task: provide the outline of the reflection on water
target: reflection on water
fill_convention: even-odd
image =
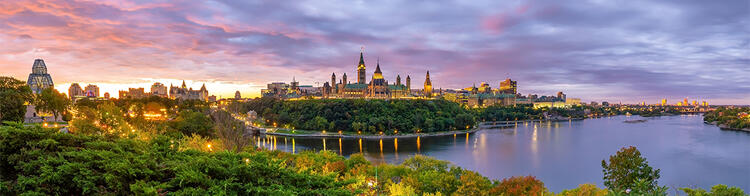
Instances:
[[[684,115],[680,116],[647,118],[648,122],[631,124],[622,121],[642,117],[634,116],[628,117],[622,116],[575,121],[547,122],[524,122],[510,128],[481,130],[471,134],[457,134],[439,137],[423,137],[388,139],[294,138],[275,136],[262,136],[255,139],[257,145],[262,148],[298,153],[303,150],[329,150],[345,156],[358,153],[375,163],[398,163],[416,154],[422,154],[449,161],[461,167],[473,170],[494,179],[503,179],[511,176],[534,175],[541,179],[547,187],[554,191],[573,188],[582,183],[594,183],[603,188],[600,162],[616,152],[619,148],[632,145],[637,147],[648,160],[651,165],[662,170],[660,183],[669,186],[710,188],[711,185],[720,183],[737,186],[750,191],[750,168],[750,134],[742,132],[722,131],[713,126],[703,124],[701,115]],[[284,138],[284,145],[276,146],[276,141]],[[330,149],[327,140],[337,140]],[[291,139],[290,146],[286,141]]]

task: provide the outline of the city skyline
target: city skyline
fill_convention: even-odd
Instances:
[[[584,100],[651,104],[666,99],[672,104],[687,97],[691,100],[707,100],[712,104],[746,104],[750,93],[750,69],[747,56],[750,38],[740,32],[747,32],[748,2],[739,1],[714,4],[699,1],[674,4],[663,2],[632,2],[627,5],[590,2],[568,5],[564,2],[519,1],[494,4],[451,2],[434,3],[456,6],[430,6],[434,2],[401,2],[379,3],[370,2],[284,3],[258,5],[228,2],[172,3],[139,3],[123,1],[79,2],[54,1],[50,2],[0,2],[0,40],[7,45],[0,50],[0,68],[3,74],[25,80],[35,59],[43,58],[58,90],[66,91],[71,83],[94,84],[115,97],[118,90],[140,87],[148,88],[155,82],[178,85],[185,79],[189,87],[199,88],[202,83],[217,97],[230,98],[238,89],[244,97],[257,97],[266,83],[296,79],[301,83],[322,85],[332,73],[347,73],[352,79],[359,47],[365,46],[365,61],[374,62],[379,57],[386,79],[392,83],[399,72],[410,73],[413,81],[424,81],[423,70],[430,70],[434,89],[459,89],[484,81],[494,88],[508,77],[518,81],[519,93],[549,95],[559,91]],[[415,7],[406,13],[396,7]]]

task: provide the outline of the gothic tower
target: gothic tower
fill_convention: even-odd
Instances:
[[[331,80],[332,93],[335,93],[333,94],[337,93],[336,88],[336,78],[335,73],[332,73]]]
[[[401,80],[400,75],[397,75],[396,81],[396,85],[399,86],[401,85]]]
[[[360,58],[357,70],[358,76],[358,78],[357,83],[361,84],[365,84],[366,82],[366,70],[365,63],[363,57],[363,51],[361,51],[360,56]]]
[[[426,78],[424,84],[424,92],[425,96],[430,97],[432,97],[432,86],[429,74],[429,71],[427,71]]]
[[[347,84],[348,83],[347,80],[347,76],[345,72],[342,77],[342,84]]]
[[[408,91],[410,91],[411,87],[410,89],[411,80],[409,75],[407,75],[406,82],[406,86]]]

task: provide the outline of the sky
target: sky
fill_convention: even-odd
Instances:
[[[302,84],[321,86],[335,72],[338,77],[346,73],[353,82],[360,50],[364,49],[369,81],[378,58],[385,78],[394,83],[397,75],[412,77],[412,88],[420,88],[429,69],[434,88],[462,88],[486,82],[496,89],[504,78],[518,80],[518,93],[548,95],[561,91],[585,101],[638,102],[656,103],[666,97],[671,104],[683,99],[706,100],[713,104],[750,104],[750,0],[731,1],[684,0],[680,1],[596,0],[505,1],[489,0],[424,1],[414,0],[361,1],[353,0],[249,1],[72,0],[44,0],[38,1],[0,0],[0,74],[26,80],[36,57],[44,60],[57,88],[65,93],[70,83],[95,84],[116,97],[117,91],[131,87],[148,87],[154,82],[178,85],[185,79],[189,87],[197,89],[205,82],[210,94],[231,98],[238,89],[244,97],[256,97],[269,82],[289,82],[294,78]]]

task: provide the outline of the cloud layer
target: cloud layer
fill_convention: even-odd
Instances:
[[[704,99],[721,104],[750,104],[750,6],[748,1],[611,1],[420,1],[395,0],[375,2],[371,1],[140,1],[90,0],[63,1],[41,0],[37,1],[1,1],[0,9],[0,68],[3,74],[25,79],[35,58],[45,59],[55,82],[64,85],[74,82],[99,84],[112,93],[123,85],[144,86],[153,81],[168,83],[184,79],[206,84],[213,93],[227,97],[239,90],[246,96],[257,96],[261,87],[271,81],[289,81],[293,76],[303,83],[315,85],[329,79],[331,72],[354,74],[360,47],[365,46],[369,74],[378,57],[386,79],[395,81],[396,74],[409,75],[419,85],[429,69],[435,86],[445,88],[460,88],[484,81],[495,87],[507,76],[519,81],[519,92],[549,94],[564,90],[569,96],[598,101],[654,102],[662,98],[676,100],[686,97]]]

